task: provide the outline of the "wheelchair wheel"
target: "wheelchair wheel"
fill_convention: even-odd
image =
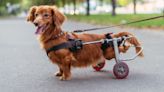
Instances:
[[[103,62],[99,63],[95,66],[92,66],[94,70],[99,71],[105,66],[105,59]]]
[[[129,68],[127,64],[123,62],[118,62],[120,63],[117,63],[114,65],[113,72],[116,78],[119,79],[123,79],[127,77],[129,73]]]

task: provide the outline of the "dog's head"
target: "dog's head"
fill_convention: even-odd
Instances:
[[[34,6],[30,8],[27,18],[27,21],[29,21],[33,23],[34,23],[34,24],[37,28],[36,32],[34,33],[39,34],[43,34],[46,30],[48,28],[52,26],[57,27],[61,27],[61,26],[63,23],[65,19],[65,16],[56,8],[58,7],[52,6],[43,5],[41,6]]]

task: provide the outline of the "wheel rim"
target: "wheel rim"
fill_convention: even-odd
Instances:
[[[114,75],[115,75],[117,79],[122,79],[127,77],[129,73],[129,69],[127,64],[123,62],[122,62],[115,64],[115,65],[113,69]]]
[[[120,75],[125,75],[126,71],[124,66],[119,66],[117,70],[117,71],[119,74]]]

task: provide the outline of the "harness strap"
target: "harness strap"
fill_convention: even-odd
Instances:
[[[109,47],[113,47],[113,42],[111,41],[109,42],[104,39],[104,43],[101,45],[101,49],[104,51]],[[105,37],[108,39],[112,39],[111,34],[113,33],[108,33],[104,35],[106,36]]]
[[[108,41],[105,39],[104,38],[104,42],[101,46],[101,48],[104,52],[108,47],[110,47],[114,48],[113,43],[112,41]],[[121,45],[121,44],[125,45],[125,39],[123,37],[122,39],[117,41],[118,47],[122,46]],[[111,34],[113,33],[109,33],[105,34],[105,37],[108,39],[112,39],[112,38]],[[126,37],[127,37],[127,36],[126,35]]]
[[[74,52],[82,48],[83,42],[81,40],[77,39],[71,39],[67,42],[66,42],[56,45],[52,47],[47,50],[46,51],[47,55],[52,51],[54,51],[62,49],[68,49],[73,52]]]
[[[52,51],[54,51],[66,48],[71,48],[72,46],[72,42],[70,40],[69,42],[65,42],[58,45],[56,45],[46,50],[47,55]]]

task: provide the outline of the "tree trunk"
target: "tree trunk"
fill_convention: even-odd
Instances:
[[[66,3],[66,1],[64,0],[62,0],[62,6],[64,7]]]
[[[100,6],[103,6],[103,0],[100,0]]]
[[[115,16],[116,14],[115,10],[116,8],[116,0],[111,0],[112,8],[112,16]]]
[[[73,0],[74,10],[74,16],[76,13],[76,0]]]
[[[133,6],[134,4],[133,11],[134,9],[134,14],[136,14],[136,0],[133,0]]]
[[[87,10],[86,15],[89,16],[90,14],[90,0],[87,0],[87,5],[86,12]]]
[[[55,1],[57,0],[51,0],[51,5],[55,5],[57,3]]]

